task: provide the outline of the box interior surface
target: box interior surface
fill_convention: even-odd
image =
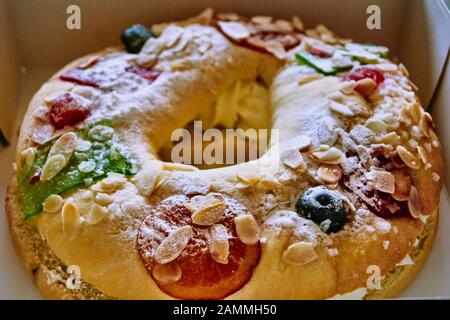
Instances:
[[[0,0],[0,80],[0,128],[11,143],[9,147],[0,147],[0,212],[3,213],[6,188],[11,175],[17,131],[29,100],[43,82],[65,64],[80,56],[117,43],[121,32],[125,27],[136,23],[149,24],[185,18],[198,13],[206,7],[211,7],[218,11],[232,11],[247,15],[269,15],[282,18],[290,18],[293,14],[300,17],[310,29],[321,22],[341,36],[364,42],[386,45],[391,49],[391,56],[397,57],[407,66],[413,81],[420,88],[419,95],[424,106],[430,108],[437,125],[437,130],[444,147],[446,159],[450,159],[450,129],[446,123],[450,118],[449,102],[450,98],[450,71],[448,65],[448,55],[450,44],[450,14],[441,0],[339,0],[278,0],[275,6],[272,0],[249,1],[191,0],[173,0],[166,4],[156,1],[134,1],[132,7],[129,1],[119,0],[58,0],[42,0],[24,1]],[[440,230],[435,245],[428,261],[418,278],[402,297],[427,297],[450,296],[450,252],[445,248],[450,241],[450,234],[441,230],[450,230],[450,213],[448,193],[444,191],[442,195]],[[22,269],[11,245],[5,218],[0,220],[1,233],[0,244],[0,298],[36,298],[40,297]],[[380,5],[382,17],[382,30],[370,30],[366,29],[367,7],[373,4]],[[67,30],[66,25],[66,9],[72,3],[81,7],[81,30]],[[446,183],[447,189],[450,185],[450,173],[447,165]]]

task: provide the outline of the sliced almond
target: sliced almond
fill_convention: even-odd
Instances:
[[[185,205],[191,212],[192,213],[206,207],[213,206],[217,204],[223,204],[223,201],[219,199],[215,196],[212,194],[207,194],[206,196],[204,195],[200,195],[192,197],[189,202]]]
[[[95,196],[95,202],[102,206],[107,206],[113,202],[114,200],[112,196],[108,194],[100,192]]]
[[[301,135],[300,135],[287,141],[286,145],[285,143],[286,148],[296,149],[296,150],[300,151],[304,151],[310,147],[311,143],[311,139],[309,136]],[[325,147],[329,148],[328,146]]]
[[[179,228],[174,231],[170,233],[168,237],[164,239],[155,251],[154,258],[157,263],[162,264],[166,264],[176,259],[182,252],[185,248],[192,237],[194,233],[192,227],[187,225]]]
[[[416,186],[412,186],[408,202],[408,208],[410,213],[412,217],[416,218],[416,219],[421,217],[422,213],[420,199]]]
[[[421,116],[421,118],[419,124],[420,131],[427,137],[430,137],[432,129],[434,128],[434,126],[432,118],[430,114],[426,112],[423,112]]]
[[[231,12],[225,12],[223,13],[219,13],[218,12],[217,17],[219,20],[232,21],[236,21],[240,19],[239,15],[235,13]]]
[[[107,177],[99,182],[92,186],[91,185],[91,189],[95,191],[108,193],[112,193],[121,188],[127,181],[126,177],[124,175],[112,172],[110,173],[109,173]]]
[[[330,100],[327,103],[328,108],[339,115],[346,117],[351,117],[355,116],[355,113],[347,106],[343,104]]]
[[[417,124],[419,123],[422,116],[422,111],[420,106],[417,102],[413,102],[409,107],[409,112],[411,119],[413,122],[413,123]]]
[[[62,212],[62,227],[64,235],[70,238],[74,237],[78,234],[81,227],[81,221],[79,211],[76,205],[70,202],[63,205]]]
[[[47,157],[46,163],[44,164],[40,178],[41,181],[45,181],[50,180],[54,177],[66,166],[70,159],[76,147],[77,137],[75,133],[71,132],[62,135],[54,144],[50,150]]]
[[[68,161],[75,150],[77,145],[77,141],[78,139],[76,134],[72,132],[69,132],[64,134],[60,137],[58,139],[53,145],[50,150],[48,154],[49,158],[55,155],[62,155],[67,158],[67,162]]]
[[[407,77],[409,77],[409,72],[403,63],[400,63],[398,67],[399,67],[399,69],[402,73],[404,75]]]
[[[395,191],[395,178],[392,173],[385,171],[372,170],[366,174],[366,178],[368,179],[371,186],[375,188],[375,189],[386,193],[393,194]]]
[[[27,169],[31,168],[34,162],[36,153],[36,149],[32,147],[28,147],[30,148],[27,148],[21,152],[21,158],[22,162],[26,169]]]
[[[406,169],[395,169],[391,172],[394,176],[395,180],[395,191],[392,195],[393,198],[398,201],[406,201],[409,199],[411,190],[411,179]]]
[[[64,203],[64,201],[61,196],[60,196],[56,194],[52,194],[44,201],[43,206],[43,210],[48,213],[55,213],[61,210],[62,207]]]
[[[278,19],[274,21],[274,23],[278,30],[278,32],[281,32],[288,33],[293,31],[293,28],[290,22],[286,20],[282,19]]]
[[[292,25],[296,31],[304,31],[304,24],[298,16],[294,16],[292,19]]]
[[[369,119],[366,123],[366,125],[369,129],[378,134],[386,132],[386,131],[388,128],[388,127],[383,121],[376,119]]]
[[[259,240],[259,230],[258,223],[252,215],[248,214],[244,214],[236,217],[234,219],[237,235],[238,233],[239,238],[243,243],[251,245],[252,244],[256,244]]]
[[[402,146],[397,146],[396,150],[399,156],[405,164],[407,166],[413,169],[419,169],[421,165],[420,166],[420,162],[412,153]]]
[[[167,284],[174,283],[180,280],[182,276],[182,272],[181,267],[177,264],[173,263],[175,264],[157,264],[153,269],[152,274],[155,280],[162,284]]]
[[[217,201],[217,202],[209,204],[201,208],[196,210],[192,215],[192,220],[195,224],[203,226],[209,226],[219,222],[224,216],[225,204],[221,201]]]
[[[292,169],[298,169],[305,168],[306,165],[304,160],[299,150],[294,149],[290,149],[283,152],[282,151],[281,157],[281,161],[287,166]]]
[[[333,184],[338,182],[342,176],[342,170],[340,166],[338,165],[334,165],[322,164],[319,168],[317,172],[317,174],[321,181],[328,184]]]
[[[389,144],[393,144],[397,142],[400,138],[400,136],[394,131],[391,132],[386,134],[382,136],[378,139],[376,140],[380,143]]]
[[[94,65],[100,58],[100,56],[96,55],[94,55],[82,61],[78,66],[79,69],[86,69]]]
[[[281,60],[285,59],[286,57],[286,51],[284,47],[280,42],[275,40],[270,40],[272,41],[266,41],[265,44],[265,49],[270,53],[271,53],[277,58]]]
[[[63,155],[55,155],[53,156],[48,158],[42,169],[40,177],[41,182],[42,181],[47,181],[52,179],[63,170],[66,165],[67,164],[66,159]]]
[[[269,16],[255,16],[251,18],[251,20],[252,22],[257,24],[270,23],[272,22],[273,18]]]
[[[243,23],[232,21],[224,22],[226,21],[219,21],[218,24],[224,34],[225,34],[234,40],[239,41],[248,38],[251,34],[249,30]]]
[[[425,165],[426,164],[428,163],[428,159],[425,149],[421,146],[417,146],[417,149],[419,157]]]
[[[219,263],[224,264],[228,264],[229,250],[228,232],[226,227],[220,224],[215,224],[210,227],[210,231],[211,239],[209,245],[209,251],[214,260]]]
[[[377,87],[377,83],[372,79],[370,78],[363,78],[365,79],[358,80],[355,85],[354,87],[354,91],[358,92],[360,94],[364,97],[368,97],[369,96],[374,92]]]
[[[323,75],[316,73],[318,74],[305,74],[300,76],[298,82],[300,85],[304,84],[320,79],[324,77]]]
[[[340,150],[334,147],[332,147],[327,150],[323,151],[317,151],[312,153],[312,156],[316,161],[327,164],[341,164],[345,157],[344,153]]]
[[[88,134],[91,139],[102,142],[109,140],[113,137],[114,131],[112,127],[101,125],[97,125],[89,130]]]
[[[319,258],[314,249],[313,243],[304,241],[300,241],[292,244],[284,251],[282,258],[283,262],[290,265],[296,266],[300,266],[305,265]]]
[[[169,171],[195,171],[199,170],[197,167],[190,165],[179,163],[178,163],[167,162],[163,164],[163,169]]]
[[[97,204],[93,204],[90,209],[88,214],[87,221],[88,223],[93,225],[97,224],[106,218],[108,214],[108,209]]]
[[[157,173],[154,172],[149,170],[145,170],[140,172],[139,172],[135,178],[136,184],[136,186],[141,194],[142,195],[146,197],[151,195],[155,188],[157,183],[158,177]]]
[[[238,179],[243,182],[247,185],[253,185],[259,182],[261,178],[261,176],[251,172],[243,173],[242,172],[237,175],[237,177]]]

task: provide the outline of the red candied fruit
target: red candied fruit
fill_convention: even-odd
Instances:
[[[332,55],[333,54],[328,51],[317,47],[311,47],[309,50],[310,53],[316,56],[323,58],[330,58]]]
[[[99,87],[98,83],[94,82],[96,81],[90,77],[84,70],[77,68],[75,68],[67,71],[60,76],[60,79],[64,81],[75,83],[81,85],[89,86],[97,88]]]
[[[50,120],[55,129],[60,129],[66,126],[73,126],[81,122],[85,119],[90,115],[90,110],[86,107],[80,104],[70,93],[65,93],[58,96],[53,102],[50,109]]]
[[[370,78],[376,82],[378,88],[378,86],[385,80],[384,76],[382,72],[374,68],[365,67],[361,67],[355,69],[348,74],[346,78],[348,80],[353,80],[358,81],[363,79]]]
[[[134,65],[130,65],[125,69],[128,73],[129,72],[133,73],[145,79],[150,83],[152,83],[159,77],[160,73],[161,72],[159,72],[147,67],[138,66]]]

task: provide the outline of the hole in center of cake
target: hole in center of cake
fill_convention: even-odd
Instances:
[[[265,153],[269,146],[271,121],[270,100],[269,90],[266,84],[260,79],[254,80],[241,80],[236,82],[226,90],[219,94],[213,106],[207,108],[200,114],[196,120],[189,123],[182,129],[178,129],[167,143],[159,150],[158,154],[163,161],[181,163],[193,165],[201,169],[208,169],[229,166],[258,159]]]

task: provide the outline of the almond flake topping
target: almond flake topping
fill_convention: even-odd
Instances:
[[[238,41],[248,38],[251,34],[248,28],[243,24],[239,22],[232,21],[228,22],[223,21],[219,21],[218,24],[221,29],[226,35],[235,40]]]
[[[193,231],[192,227],[187,225],[179,228],[174,231],[170,233],[168,237],[164,239],[155,251],[154,258],[157,263],[162,264],[166,264],[176,259],[180,255],[187,245],[193,235]]]
[[[313,243],[304,241],[300,241],[290,245],[283,253],[282,260],[287,264],[297,266],[301,266],[309,263],[317,259],[318,257],[314,249]]]
[[[93,204],[90,209],[88,214],[87,221],[90,224],[97,224],[106,218],[108,214],[108,209],[97,204]]]
[[[224,264],[228,264],[229,249],[228,232],[225,226],[219,224],[215,224],[210,227],[210,231],[211,239],[209,245],[209,251],[214,260],[219,263]]]
[[[367,97],[371,95],[375,90],[377,88],[377,84],[373,79],[369,78],[365,78],[356,82],[355,86],[354,87],[354,91],[360,93],[363,97]]]
[[[78,233],[81,227],[81,221],[79,211],[76,205],[72,203],[68,202],[63,206],[62,211],[62,225],[63,233],[70,238],[75,237]]]
[[[420,131],[426,136],[424,137],[430,137],[431,133],[430,133],[432,129],[434,126],[431,115],[429,113],[425,112],[423,112],[421,116],[421,118],[419,124]]]
[[[197,167],[190,165],[179,163],[178,163],[167,162],[163,164],[163,169],[169,171],[195,171],[199,170]]]
[[[373,170],[366,174],[366,176],[369,181],[370,185],[374,187],[375,189],[386,193],[393,194],[395,191],[395,178],[393,174],[389,172],[385,171],[381,171]]]
[[[214,224],[218,222],[222,219],[224,215],[225,205],[223,201],[216,198],[212,195],[205,196],[196,196],[188,203],[185,206],[188,210],[192,212],[192,220],[194,224],[205,226],[209,226]]]
[[[55,155],[53,156],[48,158],[42,169],[41,175],[40,176],[40,180],[43,181],[47,181],[52,179],[53,178],[63,170],[66,165],[67,164],[66,159],[63,155]]]
[[[284,164],[290,168],[295,169],[303,168],[305,167],[305,163],[301,154],[299,150],[293,149],[292,149],[284,151],[281,155],[281,160]]]
[[[412,185],[410,195],[408,202],[408,208],[410,213],[412,217],[417,218],[415,219],[420,218],[420,217],[422,213],[420,199],[417,189],[414,185],[413,187]]]
[[[395,191],[392,195],[393,198],[398,201],[406,201],[409,199],[412,185],[410,176],[408,174],[406,169],[393,169],[392,173],[395,179]]]
[[[156,173],[149,170],[145,170],[140,172],[139,172],[135,178],[136,182],[136,186],[141,194],[141,195],[146,196],[146,197],[151,195],[155,188],[158,180],[158,176]]]
[[[366,125],[369,129],[378,134],[386,132],[386,131],[388,128],[388,127],[383,121],[376,119],[369,119],[366,123]]]
[[[316,74],[305,74],[300,76],[298,82],[300,85],[304,84],[320,79],[324,77],[324,76],[318,73]]]
[[[58,174],[67,164],[76,148],[77,137],[75,133],[69,132],[62,135],[54,144],[51,148],[47,156],[47,160],[42,169],[42,173],[40,178],[42,182],[43,181],[50,180]]]
[[[240,239],[243,243],[251,245],[252,244],[256,244],[259,240],[259,229],[258,224],[253,216],[249,214],[244,214],[246,215],[241,215],[234,218],[237,233]]]
[[[427,164],[428,163],[428,159],[425,149],[421,146],[417,146],[417,151],[419,155],[420,158],[424,164]]]
[[[355,116],[355,114],[350,108],[343,104],[333,101],[329,100],[327,104],[329,109],[334,112],[345,117],[351,117]]]
[[[332,147],[328,149],[323,151],[316,151],[312,153],[312,157],[319,162],[329,164],[339,164],[343,161],[345,156],[344,155],[342,151],[334,147]]]
[[[328,184],[332,184],[337,183],[342,176],[342,169],[337,165],[332,165],[322,164],[319,168],[317,172],[317,174],[321,181]]]
[[[400,136],[394,131],[391,132],[386,134],[382,136],[378,139],[377,139],[379,143],[392,144],[396,143],[400,138]]]
[[[34,162],[36,153],[36,149],[32,147],[28,147],[30,148],[27,148],[21,152],[21,156],[22,162],[25,166],[25,168],[31,168]]]
[[[397,146],[396,150],[399,156],[405,164],[407,166],[413,169],[419,169],[420,167],[420,163],[419,161],[412,153],[402,146]]]
[[[108,193],[112,193],[114,192],[123,186],[127,181],[126,177],[124,175],[112,172],[111,171],[106,178],[92,186],[91,188],[95,191]]]
[[[64,201],[61,196],[60,196],[56,194],[52,194],[44,201],[43,206],[43,210],[48,213],[55,213],[59,211],[62,207],[64,203]]]

